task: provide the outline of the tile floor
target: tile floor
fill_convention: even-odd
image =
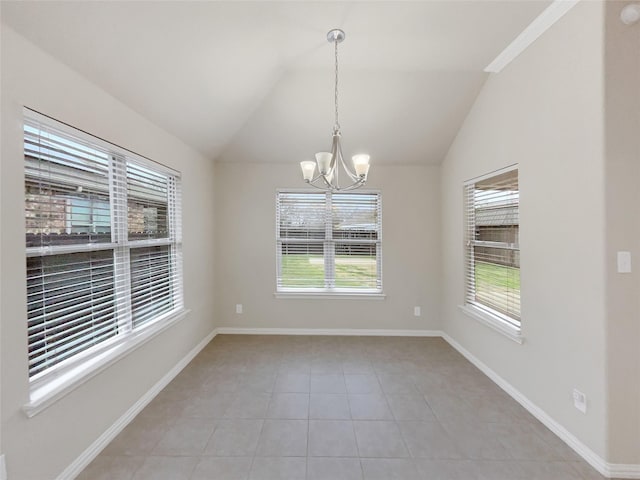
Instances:
[[[215,480],[257,479],[336,480],[457,480],[538,480],[587,480],[603,478],[562,442],[440,338],[393,337],[241,336],[218,335],[105,449],[78,478],[82,480]]]

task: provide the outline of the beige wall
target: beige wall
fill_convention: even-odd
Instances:
[[[439,329],[440,259],[439,226],[440,222],[439,181],[439,168],[422,166],[391,167],[378,164],[372,158],[372,170],[367,187],[382,190],[383,214],[383,284],[385,300],[274,299],[276,268],[275,224],[275,196],[277,188],[305,188],[296,159],[288,163],[271,165],[216,163],[215,189],[216,211],[216,324],[221,327],[348,329]],[[237,303],[244,304],[244,313],[238,316],[234,310]],[[413,306],[422,306],[422,317],[413,316]]]
[[[608,2],[606,8],[605,93],[606,159],[606,188],[607,242],[605,251],[607,283],[607,369],[609,412],[609,462],[640,465],[640,213],[640,24],[629,26],[623,24],[619,19],[620,10],[628,2]],[[629,274],[619,274],[616,270],[616,251],[631,251],[633,272]]]
[[[214,235],[212,182],[213,164],[143,118],[19,36],[2,24],[1,51],[2,88],[1,109],[2,130],[1,155],[1,311],[1,407],[2,453],[6,454],[9,479],[16,480],[51,480],[70,464],[150,388],[213,329],[213,281],[212,244]],[[181,171],[183,175],[183,208],[185,305],[192,310],[188,317],[87,382],[44,411],[29,420],[20,409],[29,399],[26,345],[26,292],[24,242],[24,187],[22,145],[22,108],[23,104]]]
[[[607,458],[606,438],[605,271],[604,169],[603,92],[603,7],[601,2],[580,2],[501,73],[490,75],[442,165],[442,236],[444,272],[442,313],[445,331],[602,458]],[[522,331],[526,341],[521,346],[461,313],[457,306],[463,303],[463,224],[462,187],[463,181],[515,163],[519,164],[521,231]],[[573,407],[572,388],[577,388],[588,396],[588,410],[585,415]]]

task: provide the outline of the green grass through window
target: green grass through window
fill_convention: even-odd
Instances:
[[[324,258],[320,255],[289,254],[291,255],[282,255],[281,264],[282,287],[299,288],[324,288]],[[375,256],[345,256],[336,256],[335,263],[335,287],[340,288],[376,288],[377,268]]]
[[[520,317],[520,272],[519,268],[481,262],[475,262],[475,300],[478,302],[505,314],[517,319]]]
[[[481,262],[476,262],[475,266],[476,282],[476,287],[489,284],[498,287],[514,290],[520,290],[520,273],[519,268],[517,268]]]

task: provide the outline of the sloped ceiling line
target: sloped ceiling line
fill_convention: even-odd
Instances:
[[[5,2],[0,3],[2,22],[136,111],[213,160],[240,162],[297,162],[326,147],[332,124],[332,50],[324,37],[330,28],[343,28],[348,35],[340,50],[340,112],[345,151],[366,150],[374,164],[439,164],[473,102],[486,76],[481,70],[551,2],[533,1],[323,2],[163,2],[77,2],[55,1]]]

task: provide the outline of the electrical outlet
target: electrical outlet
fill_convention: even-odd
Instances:
[[[627,251],[617,251],[617,273],[631,273],[631,253]]]
[[[418,317],[421,316],[421,307],[419,306],[415,306],[414,309],[414,316]]]
[[[242,314],[243,312],[243,305],[241,304],[236,304],[236,314]]]
[[[574,388],[573,392],[573,396],[574,404],[575,408],[582,412],[582,413],[586,413],[587,409],[587,399],[585,394]]]

